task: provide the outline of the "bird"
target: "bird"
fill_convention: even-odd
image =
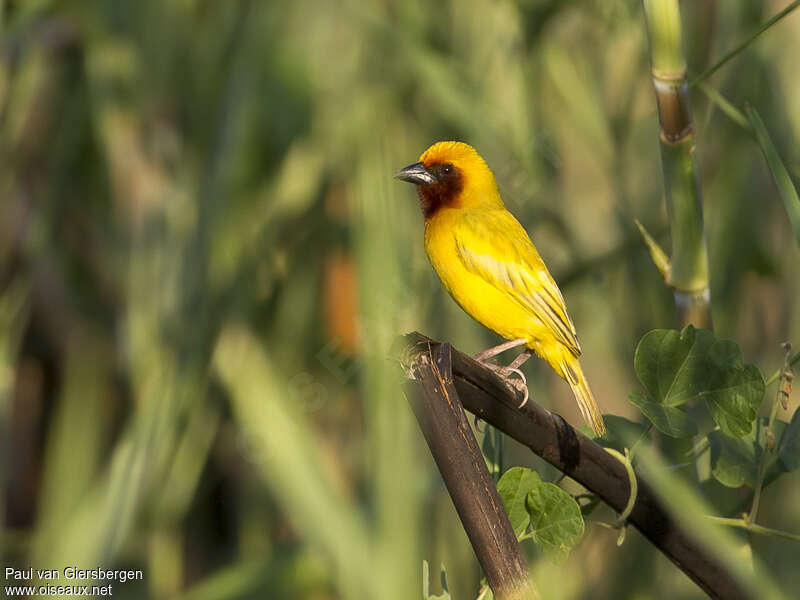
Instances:
[[[527,381],[519,367],[534,353],[547,362],[571,387],[583,418],[599,437],[605,433],[604,422],[580,364],[581,348],[561,292],[524,228],[504,206],[493,172],[474,148],[467,143],[455,141],[442,141],[433,144],[423,152],[418,161],[398,171],[393,177],[416,185],[424,222],[424,245],[429,261],[452,298],[472,318],[508,341],[477,354],[475,359],[497,372],[510,384],[524,392],[523,406],[528,400]],[[493,364],[490,359],[507,350],[524,345],[523,352],[507,366]]]

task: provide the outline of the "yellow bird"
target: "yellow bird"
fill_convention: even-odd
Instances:
[[[534,352],[546,361],[571,386],[583,417],[599,436],[605,432],[603,420],[578,360],[581,351],[574,326],[569,316],[561,293],[525,230],[503,204],[493,173],[479,154],[469,144],[449,141],[435,143],[421,155],[419,161],[399,171],[394,177],[416,184],[425,222],[425,249],[431,263],[450,295],[474,319],[510,341],[480,353],[475,358],[507,378],[513,373],[519,375],[526,402],[528,393],[524,376],[518,367]],[[501,367],[484,361],[502,352],[523,345],[527,348],[509,366]]]

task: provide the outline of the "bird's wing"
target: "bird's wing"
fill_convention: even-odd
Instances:
[[[559,342],[571,350],[576,357],[581,351],[574,326],[567,312],[562,295],[526,232],[516,219],[507,210],[492,210],[464,214],[453,227],[457,251],[460,259],[468,270],[509,295],[549,328]]]

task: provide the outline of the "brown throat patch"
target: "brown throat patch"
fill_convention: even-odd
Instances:
[[[457,168],[449,164],[433,164],[425,167],[436,177],[437,181],[431,184],[417,186],[421,209],[426,220],[435,215],[441,208],[454,205],[463,188],[463,176]]]

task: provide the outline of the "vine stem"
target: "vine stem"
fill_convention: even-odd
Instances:
[[[776,381],[781,377],[781,373],[788,367],[792,366],[800,360],[800,351],[792,356],[786,364],[785,362],[784,368],[776,370],[770,377],[765,380],[765,387],[770,385]]]
[[[781,402],[781,395],[784,388],[780,385],[774,400],[771,409],[768,423],[765,432],[766,440],[759,460],[759,464],[756,485],[754,489],[754,496],[750,512],[745,516],[745,520],[748,525],[754,525],[757,517],[766,469],[767,455],[774,451],[774,439],[772,439],[772,430],[776,416],[778,407]],[[784,344],[785,351],[784,366],[780,373],[779,378],[782,382],[790,368],[791,354],[791,346],[788,342]]]
[[[707,518],[718,524],[741,528],[754,533],[781,538],[800,543],[800,535],[780,530],[769,528],[753,523],[749,523],[744,519],[718,517],[708,515]]]
[[[606,451],[619,460],[625,466],[629,481],[630,491],[629,499],[625,507],[617,519],[617,525],[621,526],[626,522],[632,511],[635,504],[638,490],[638,483],[631,461],[631,453],[627,448],[624,455],[613,448],[606,448]]]

